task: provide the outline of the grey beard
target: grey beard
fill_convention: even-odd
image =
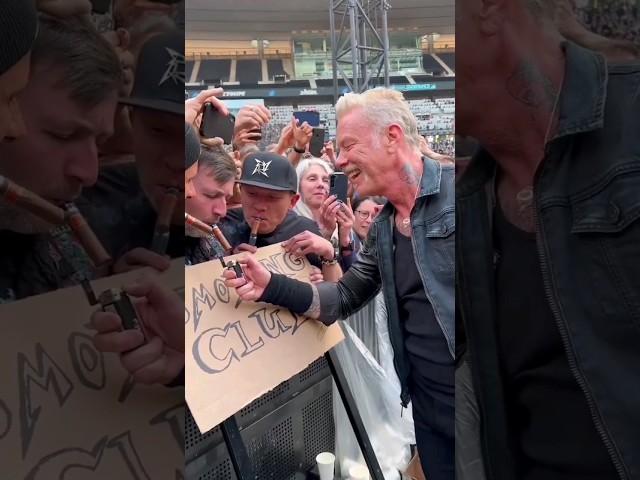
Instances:
[[[26,234],[30,235],[37,234],[42,234],[48,232],[53,226],[49,223],[25,211],[14,206],[0,203],[0,230],[7,230],[22,234]]]

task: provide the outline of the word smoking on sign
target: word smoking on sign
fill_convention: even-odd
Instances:
[[[196,422],[202,433],[211,429],[252,401],[302,370],[343,339],[342,331],[336,324],[328,327],[318,321],[306,318],[274,305],[241,301],[234,290],[226,287],[222,278],[223,267],[213,261],[186,268],[185,273],[185,337],[186,399]],[[258,249],[256,257],[268,270],[308,282],[311,270],[307,260],[284,252],[280,244]],[[241,254],[228,259],[242,258]],[[257,370],[262,374],[255,376]]]

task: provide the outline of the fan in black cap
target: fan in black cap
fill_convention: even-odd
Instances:
[[[265,152],[259,152],[247,157],[243,165],[241,177],[237,183],[245,185],[250,185],[272,190],[297,192],[297,175],[295,169],[288,159],[275,153]]]
[[[136,77],[130,98],[121,99],[121,103],[137,107],[141,107],[184,116],[185,57],[184,52],[184,32],[177,30],[156,35],[150,38],[142,47],[136,68]]]

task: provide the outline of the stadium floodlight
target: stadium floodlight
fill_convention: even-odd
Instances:
[[[389,41],[388,36],[387,13],[391,6],[387,0],[330,0],[330,20],[334,94],[334,102],[338,97],[338,75],[342,77],[351,91],[359,93],[380,85],[382,76],[384,86],[389,87]],[[351,76],[346,72],[345,67],[351,64]]]

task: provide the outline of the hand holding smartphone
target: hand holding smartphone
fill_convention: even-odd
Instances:
[[[230,114],[228,116],[222,115],[220,111],[215,108],[212,103],[205,103],[202,115],[202,119],[200,127],[200,135],[204,138],[211,138],[218,137],[222,139],[225,144],[230,144],[233,140],[235,120],[234,116]]]

